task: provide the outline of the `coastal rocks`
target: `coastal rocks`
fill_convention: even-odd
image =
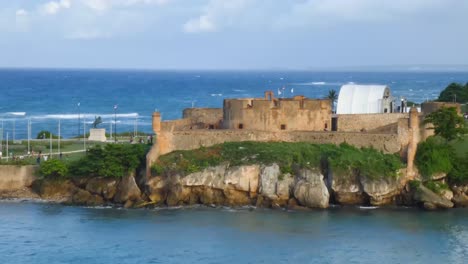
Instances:
[[[249,192],[253,198],[257,193],[259,182],[260,166],[256,165],[250,165],[248,166],[243,166],[235,167],[226,171],[224,177],[224,183],[228,189],[233,189],[245,192]]]
[[[67,180],[48,180],[40,179],[35,181],[34,181],[32,185],[32,189],[35,193],[39,194],[41,198],[60,202],[71,201],[72,195],[76,192],[77,188],[71,181]]]
[[[375,206],[388,205],[394,203],[395,197],[400,193],[399,182],[398,180],[393,178],[379,179],[369,179],[365,177],[361,177],[361,182],[364,192],[369,196],[369,200],[370,204]]]
[[[450,201],[445,198],[440,196],[433,192],[432,191],[421,184],[416,188],[416,189],[413,195],[413,199],[423,206],[424,208],[428,210],[441,209],[451,208],[455,205]]]
[[[327,208],[329,205],[329,193],[326,185],[323,180],[323,175],[319,173],[308,170],[302,170],[299,176],[300,180],[297,181],[294,187],[294,196],[298,201],[302,205],[313,208]]]
[[[145,192],[147,195],[150,201],[156,204],[162,203],[166,199],[167,195],[165,190],[166,182],[159,176],[149,179],[146,183],[145,188]]]
[[[359,179],[359,176],[357,172],[351,170],[347,170],[349,171],[339,173],[336,171],[331,172],[331,176],[332,180],[331,189],[332,189],[335,202],[344,205],[357,205],[366,203],[367,198],[363,191],[362,185]]]
[[[271,199],[275,199],[277,198],[276,191],[276,187],[278,180],[279,175],[280,176],[281,172],[279,167],[276,163],[272,165],[268,166],[262,166],[260,177],[259,193],[263,194],[262,195]]]
[[[104,204],[104,201],[102,197],[98,195],[94,195],[89,192],[82,189],[78,189],[73,195],[71,201],[72,204],[79,205],[92,206],[96,206]]]
[[[141,194],[141,192],[139,188],[136,183],[134,176],[130,175],[131,176],[126,176],[122,178],[122,179],[118,185],[117,190],[115,194],[114,201],[118,203],[124,203],[128,201],[129,200],[133,201],[138,200],[140,200]]]
[[[85,187],[86,190],[91,193],[94,194],[102,196],[104,199],[108,200],[112,200],[114,197],[117,191],[117,187],[118,181],[115,179],[111,178],[97,177],[98,178],[93,178],[88,181]]]
[[[464,193],[456,193],[452,199],[456,207],[468,207],[468,195],[467,195]]]
[[[468,186],[452,186],[453,194],[452,202],[453,200],[455,207],[468,207]]]

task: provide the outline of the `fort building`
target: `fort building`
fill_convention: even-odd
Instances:
[[[153,130],[156,135],[156,141],[147,155],[147,174],[150,175],[150,166],[161,155],[177,150],[187,150],[210,146],[226,142],[241,141],[260,141],[307,142],[321,144],[339,144],[344,142],[359,147],[372,147],[387,153],[399,153],[401,157],[407,161],[409,174],[414,173],[413,162],[418,142],[431,135],[422,121],[424,115],[446,105],[432,102],[422,105],[423,112],[418,112],[415,107],[408,112],[395,111],[395,105],[387,86],[364,87],[359,93],[356,87],[345,88],[338,99],[337,115],[332,113],[332,105],[329,99],[310,99],[303,96],[295,96],[291,98],[275,98],[273,92],[267,90],[263,97],[253,98],[225,99],[223,103],[223,108],[188,108],[183,111],[182,118],[177,120],[162,121],[160,112],[153,113]],[[342,97],[354,91],[354,95],[350,98]]]

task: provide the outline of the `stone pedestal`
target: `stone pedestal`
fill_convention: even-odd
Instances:
[[[98,129],[96,128],[92,128],[94,129],[90,129],[90,134],[88,140],[91,141],[95,141],[106,142],[107,138],[106,140],[105,129],[103,128]]]

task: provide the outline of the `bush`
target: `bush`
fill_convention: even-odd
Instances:
[[[450,145],[442,143],[441,140],[435,137],[429,137],[426,141],[419,143],[415,159],[415,162],[422,176],[429,180],[432,175],[439,173],[449,173],[453,167],[452,162],[455,157],[455,151]]]
[[[138,144],[131,145],[125,144],[108,144],[103,148],[99,145],[90,149],[88,151],[86,156],[70,164],[70,172],[77,176],[92,176],[115,177],[122,177],[128,175],[144,164],[148,147],[146,145]]]
[[[468,183],[468,154],[466,154],[465,157],[458,157],[454,158],[452,163],[453,167],[453,169],[449,172],[448,177],[450,182],[461,184],[464,184]]]
[[[60,160],[56,159],[49,159],[49,160],[42,162],[40,168],[39,172],[41,175],[45,177],[60,178],[66,177],[68,174],[68,168],[66,164]]]

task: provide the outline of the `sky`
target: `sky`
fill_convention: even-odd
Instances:
[[[89,68],[189,69],[322,69],[361,66],[423,65],[468,65],[468,0],[51,0],[0,0],[0,67]]]

